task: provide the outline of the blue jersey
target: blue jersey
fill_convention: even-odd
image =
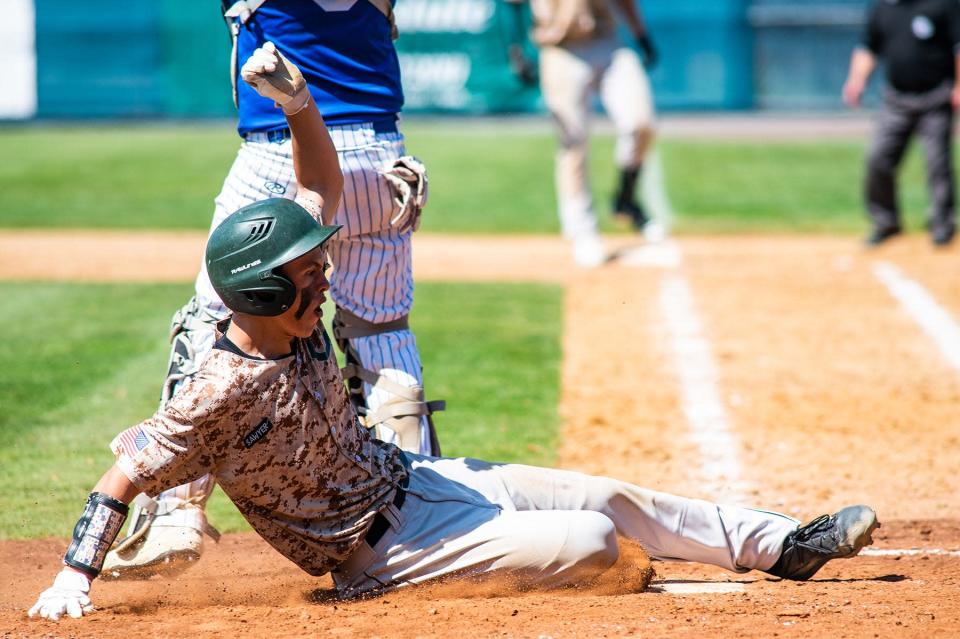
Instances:
[[[349,0],[267,0],[240,29],[237,42],[238,69],[254,50],[266,41],[272,41],[283,54],[300,68],[321,113],[328,124],[335,125],[387,120],[395,118],[403,103],[398,57],[391,36],[391,26],[383,13],[367,0],[356,0],[346,11],[324,10],[324,5],[332,9],[349,5]],[[273,101],[262,97],[237,76],[237,92],[239,112],[238,132],[242,134],[271,131],[287,128],[283,111],[275,107]]]

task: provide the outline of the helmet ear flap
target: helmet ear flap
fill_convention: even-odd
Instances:
[[[280,289],[277,294],[277,298],[272,305],[272,309],[275,315],[279,315],[287,311],[293,304],[297,295],[297,291],[296,287],[290,279],[275,270],[271,270],[268,277],[264,278],[264,281],[274,284]]]
[[[297,293],[296,287],[288,278],[274,270],[265,270],[259,274],[257,284],[241,291],[245,302],[240,310],[251,314],[265,316],[277,316],[287,311],[294,303]]]

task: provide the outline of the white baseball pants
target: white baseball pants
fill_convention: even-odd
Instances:
[[[450,575],[475,576],[487,573],[508,573],[518,585],[558,586],[576,583],[595,576],[613,564],[618,557],[617,534],[638,541],[653,558],[708,563],[738,572],[770,568],[779,558],[786,535],[797,528],[799,522],[785,515],[735,506],[725,506],[649,490],[621,481],[566,471],[464,459],[437,458],[407,454],[411,469],[406,499],[401,508],[390,505],[384,514],[392,526],[372,548],[365,543],[332,574],[339,592],[347,597]]]
[[[332,266],[330,295],[336,304],[369,322],[384,323],[408,314],[413,304],[413,291],[410,232],[401,233],[390,226],[389,221],[394,213],[388,184],[377,171],[405,153],[403,136],[396,132],[376,132],[371,124],[328,126],[344,175],[343,195],[334,222],[345,227],[328,243]],[[271,141],[269,134],[252,134],[244,141],[216,199],[211,232],[230,214],[249,203],[272,197],[296,198],[297,186],[292,160],[290,139]],[[359,355],[362,366],[406,387],[423,386],[420,359],[414,335],[409,329],[350,340]],[[227,311],[210,283],[205,267],[203,263],[196,281],[196,297],[201,306],[217,317],[225,316]],[[174,497],[203,504],[215,485],[209,476],[162,493],[160,499]],[[188,526],[202,529],[202,510],[180,509],[154,522],[156,526]],[[215,334],[211,331],[190,331],[198,363],[210,352]],[[368,408],[375,410],[390,397],[389,392],[365,386]],[[423,418],[421,428],[422,452],[429,453],[429,427]]]
[[[614,125],[617,137],[615,161],[619,168],[635,168],[642,163],[653,137],[654,113],[649,79],[635,50],[622,45],[617,38],[606,38],[573,45],[542,47],[540,51],[541,94],[558,127],[559,143],[556,155],[555,176],[559,213],[563,234],[569,240],[597,234],[597,221],[589,185],[588,166],[588,137],[592,95],[598,91],[603,106]]]

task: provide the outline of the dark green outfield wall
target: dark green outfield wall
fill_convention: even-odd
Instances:
[[[100,0],[94,3],[75,3],[64,0],[36,0],[36,24],[38,116],[43,117],[190,116],[222,116],[232,114],[228,69],[229,41],[216,3],[181,0],[154,0],[150,2],[122,0]]]
[[[80,4],[63,0],[35,0],[36,28],[38,117],[52,118],[89,117],[220,117],[233,115],[229,86],[229,44],[217,3],[209,1],[156,0],[152,2],[109,0]],[[652,76],[659,109],[835,108],[848,54],[858,35],[865,0],[818,2],[767,0],[648,0],[642,3],[663,60]],[[505,52],[510,30],[508,7],[500,0],[398,0],[397,14],[402,34],[399,43],[409,112],[505,113],[541,110],[538,91],[524,88],[508,71]]]

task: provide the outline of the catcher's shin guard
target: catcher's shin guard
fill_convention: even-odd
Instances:
[[[398,447],[411,452],[440,456],[440,448],[432,418],[432,413],[445,409],[445,402],[441,400],[425,402],[422,386],[409,387],[390,380],[382,374],[378,374],[353,364],[347,364],[343,370],[345,378],[361,380],[378,389],[384,390],[391,394],[391,398],[372,411],[366,410],[363,421],[367,427],[373,429],[376,436],[383,439],[383,433],[378,429],[382,426],[396,434]],[[425,417],[427,424],[427,442],[423,442],[422,422]]]
[[[209,310],[201,307],[196,298],[192,297],[188,302],[175,313],[171,321],[170,336],[171,349],[166,376],[161,391],[160,407],[164,407],[182,384],[198,372],[201,361],[212,344],[216,323],[220,319],[211,314]]]
[[[372,371],[362,366],[358,352],[351,343],[352,339],[409,329],[407,315],[387,323],[373,324],[337,306],[333,321],[333,333],[338,345],[345,355],[346,365],[342,370],[352,402],[365,425],[380,439],[385,439],[387,435],[383,429],[388,429],[395,433],[398,445],[406,451],[440,456],[440,446],[431,414],[445,408],[445,401],[425,401],[423,387],[405,385],[389,379],[384,374]],[[374,410],[369,409],[364,391],[364,383],[389,394],[390,398]]]

